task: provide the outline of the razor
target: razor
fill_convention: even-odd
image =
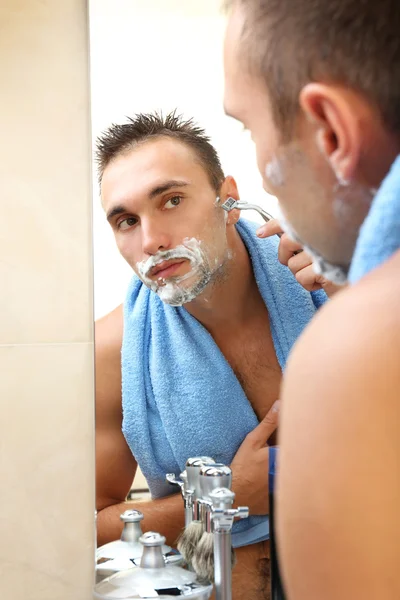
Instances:
[[[275,218],[261,207],[255,204],[248,203],[243,201],[236,200],[232,197],[228,197],[226,201],[221,205],[224,210],[228,212],[234,209],[245,210],[254,210],[261,215],[265,222],[267,222]],[[282,237],[282,233],[278,233],[278,237]]]

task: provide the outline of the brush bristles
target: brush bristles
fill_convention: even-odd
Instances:
[[[214,559],[213,534],[211,533],[204,532],[195,549],[192,559],[192,566],[198,577],[198,578],[201,583],[214,582],[214,567],[215,563]],[[231,549],[231,564],[233,569],[236,562],[236,558],[233,546]]]
[[[213,534],[211,533],[204,532],[195,550],[192,560],[192,566],[197,575],[200,582],[214,582],[214,563],[213,540]]]
[[[204,532],[204,528],[202,522],[198,521],[194,521],[185,528],[178,540],[177,547],[178,550],[181,554],[184,560],[188,565],[192,565],[193,556],[198,545],[202,537]]]

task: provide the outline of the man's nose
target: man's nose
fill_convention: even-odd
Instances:
[[[171,242],[169,233],[159,224],[155,220],[147,219],[142,219],[141,225],[142,241],[142,248],[144,253],[150,256],[155,254],[159,251],[169,249]]]

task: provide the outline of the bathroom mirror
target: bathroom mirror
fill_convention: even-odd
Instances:
[[[212,0],[91,0],[90,5],[90,53],[92,108],[92,130],[93,140],[112,123],[119,123],[136,113],[162,110],[164,114],[176,108],[179,113],[198,122],[206,130],[219,154],[225,173],[233,175],[237,181],[242,199],[262,204],[271,214],[276,211],[276,200],[263,191],[260,176],[256,167],[253,142],[239,124],[223,114],[223,39],[225,20],[219,1]],[[132,270],[119,255],[112,232],[100,203],[95,166],[93,209],[94,233],[95,319],[103,316],[123,301]],[[251,213],[251,220],[261,220],[256,213]]]
[[[124,123],[128,117],[133,117],[138,113],[161,111],[164,115],[175,109],[187,119],[193,118],[206,131],[219,155],[224,173],[232,175],[237,183],[241,199],[260,204],[270,213],[276,214],[277,208],[275,200],[264,192],[256,165],[253,143],[240,124],[224,115],[223,106],[223,38],[226,18],[218,1],[210,0],[95,0],[90,1],[90,51],[93,149],[97,137],[113,123]],[[123,303],[133,271],[119,253],[112,228],[108,222],[100,200],[96,166],[94,165],[93,177],[94,271],[94,308],[97,321]],[[147,482],[138,470],[128,498],[139,501],[148,498]],[[261,224],[262,219],[254,212],[248,218]],[[118,470],[117,458],[109,478],[114,470]]]

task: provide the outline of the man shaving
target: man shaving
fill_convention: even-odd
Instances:
[[[237,549],[237,565],[233,572],[234,600],[267,598],[268,565],[268,450],[265,444],[277,426],[277,411],[272,408],[279,395],[282,370],[292,345],[326,297],[323,291],[307,292],[277,259],[279,241],[276,236],[267,241],[257,239],[255,226],[239,219],[239,211],[225,212],[220,205],[229,197],[240,198],[234,178],[224,175],[216,152],[201,128],[172,114],[164,117],[140,114],[123,125],[114,125],[99,138],[97,154],[103,206],[120,252],[135,272],[122,313],[121,306],[96,324],[96,421],[98,545],[117,539],[121,532],[120,514],[126,509],[125,500],[139,463],[150,487],[153,500],[139,505],[145,516],[144,529],[160,531],[173,546],[183,526],[183,501],[164,480],[167,472],[181,473],[189,456],[207,455],[232,467],[236,505],[249,506],[251,517],[233,528],[233,542]],[[298,247],[284,237],[280,247],[293,253]],[[307,270],[310,262],[304,253],[299,271]]]
[[[394,600],[400,597],[400,528],[398,514],[400,502],[399,458],[400,386],[400,249],[400,6],[397,1],[321,0],[235,0],[232,4],[225,44],[225,109],[249,129],[256,144],[258,164],[266,190],[278,197],[286,222],[286,229],[312,253],[318,272],[352,284],[324,307],[299,340],[289,360],[282,391],[280,475],[278,489],[278,525],[280,556],[289,600]],[[276,223],[263,227],[265,237],[275,232]],[[286,261],[294,268],[297,256]]]

